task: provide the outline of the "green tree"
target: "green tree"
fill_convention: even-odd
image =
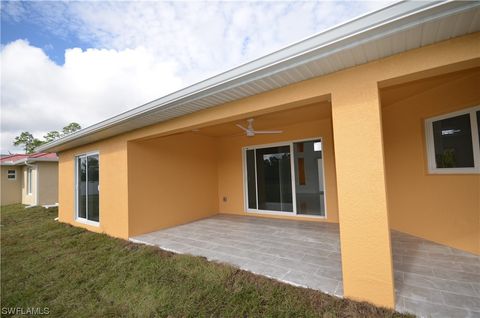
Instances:
[[[35,152],[36,148],[45,143],[45,141],[40,140],[36,138],[34,138],[32,143],[31,148],[29,153],[31,153]]]
[[[36,138],[34,138],[32,134],[28,132],[22,132],[19,136],[15,137],[14,143],[12,143],[16,146],[18,146],[22,145],[24,150],[26,154],[32,153],[36,150],[34,149],[39,146],[44,143],[44,142]]]
[[[45,141],[46,142],[50,142],[54,140],[58,139],[62,136],[61,135],[58,131],[50,131],[43,137]]]
[[[29,132],[23,132],[18,136],[14,140],[13,145],[17,146],[21,145],[27,154],[34,152],[37,147],[47,142],[50,142],[72,133],[82,128],[78,123],[73,122],[62,128],[62,133],[56,131],[52,131],[48,132],[45,136],[43,136],[44,140],[37,139]]]
[[[62,128],[63,135],[67,135],[81,129],[81,127],[78,123],[74,122],[73,122]]]

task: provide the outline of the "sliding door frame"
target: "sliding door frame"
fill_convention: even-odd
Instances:
[[[74,220],[77,222],[98,227],[100,225],[100,221],[94,221],[88,219],[88,157],[98,155],[98,164],[100,164],[100,156],[99,151],[92,151],[94,152],[82,153],[74,156],[75,160],[74,169],[74,189],[75,193],[74,200]],[[86,161],[86,212],[85,218],[79,216],[79,203],[78,192],[79,188],[78,171],[78,158],[81,158],[84,157]],[[98,207],[99,211],[100,212],[100,207]],[[100,165],[99,168],[100,170]]]
[[[244,210],[248,213],[256,214],[290,216],[326,219],[327,217],[327,208],[325,175],[324,150],[323,137],[315,137],[311,138],[301,139],[265,144],[249,145],[242,148],[242,158],[243,180],[244,202]],[[257,173],[256,150],[262,148],[277,147],[280,146],[289,146],[290,150],[291,177],[292,183],[292,196],[293,212],[266,210],[258,209]],[[324,193],[324,201],[325,211],[324,215],[311,215],[297,214],[296,189],[295,159],[294,156],[294,143],[310,141],[314,141],[319,139],[322,144],[322,162]],[[256,209],[249,208],[248,203],[248,179],[247,162],[246,158],[247,150],[254,150],[255,183],[256,203]]]

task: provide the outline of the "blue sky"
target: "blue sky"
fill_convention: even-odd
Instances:
[[[11,145],[13,138],[22,131],[28,131],[41,138],[47,131],[60,129],[69,122],[75,121],[85,127],[247,61],[256,58],[333,26],[386,5],[386,2],[339,1],[271,2],[167,2],[125,1],[41,2],[1,1],[1,43],[0,62],[2,67],[1,98],[1,153],[18,150]]]
[[[87,48],[88,44],[81,41],[73,37],[60,37],[50,32],[47,32],[36,24],[32,22],[28,21],[17,22],[10,19],[1,19],[1,44],[4,45],[19,39],[27,39],[31,45],[42,48],[49,57],[56,63],[60,65],[64,64],[64,54],[66,49],[74,47],[79,47],[83,49]]]
[[[88,43],[82,41],[76,37],[74,33],[62,36],[49,30],[41,21],[42,17],[40,13],[35,12],[38,4],[31,2],[24,2],[18,3],[14,2],[2,1],[1,20],[1,44],[5,45],[20,39],[26,39],[31,45],[43,49],[48,56],[56,63],[60,65],[64,64],[64,54],[66,49],[76,47],[84,49],[89,47]],[[22,11],[30,11],[30,14],[22,13],[17,13],[18,10],[13,9],[12,7],[21,8]],[[32,14],[35,18],[31,19]]]

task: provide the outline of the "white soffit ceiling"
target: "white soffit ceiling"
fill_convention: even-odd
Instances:
[[[311,78],[324,75],[399,53],[456,37],[480,31],[480,2],[443,1],[439,2],[408,2],[396,3],[330,29],[284,48],[280,50],[232,69],[126,112],[39,147],[38,151],[60,151],[85,144],[201,110],[285,86]]]

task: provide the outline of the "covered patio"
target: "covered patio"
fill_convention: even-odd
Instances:
[[[343,297],[341,257],[338,224],[239,216],[221,214],[190,223],[133,237],[131,241],[153,245],[178,253],[203,256],[210,260],[227,263],[249,271],[294,285],[311,288],[333,295]],[[480,315],[480,257],[475,255],[396,231],[391,232],[396,294],[396,310],[431,317],[474,317]]]
[[[451,72],[450,68],[390,82],[374,83],[367,87],[350,83],[348,92],[340,90],[290,103],[274,94],[265,100],[272,104],[263,111],[243,109],[236,115],[189,127],[189,130],[149,136],[128,142],[128,174],[129,238],[138,242],[155,245],[168,250],[202,256],[291,284],[315,289],[332,295],[362,300],[427,317],[459,317],[480,316],[480,259],[478,255],[478,174],[432,173],[428,158],[433,155],[426,139],[431,127],[424,123],[440,114],[466,112],[471,117],[479,99],[475,84],[480,77],[480,67]],[[248,133],[244,128],[252,122],[257,133]],[[443,131],[464,131],[456,126]],[[361,103],[357,101],[359,95],[366,99]]]

